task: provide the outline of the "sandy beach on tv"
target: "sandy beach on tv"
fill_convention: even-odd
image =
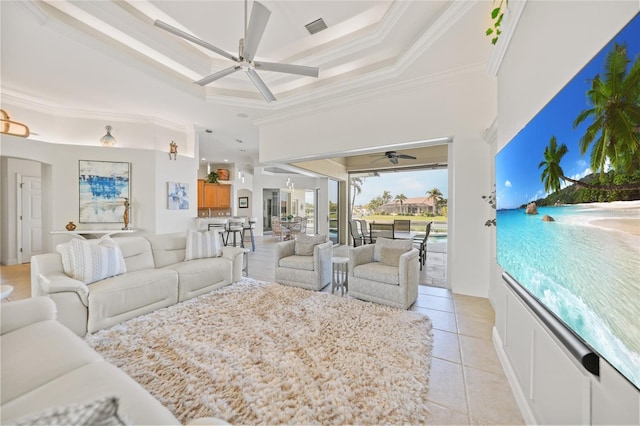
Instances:
[[[607,203],[600,203],[578,204],[587,208],[591,208],[595,210],[607,210],[609,214],[613,211],[620,211],[620,217],[611,217],[589,220],[588,224],[590,225],[622,232],[640,237],[640,200],[633,201],[618,201]]]

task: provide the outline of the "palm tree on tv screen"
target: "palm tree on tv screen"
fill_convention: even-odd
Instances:
[[[580,182],[575,181],[564,176],[564,174],[560,164],[562,157],[568,152],[568,148],[564,143],[559,146],[557,144],[557,138],[552,136],[547,147],[545,149],[543,154],[544,160],[539,163],[538,168],[543,168],[541,176],[541,180],[544,185],[545,191],[550,192],[555,192],[561,189],[561,180],[569,180],[580,185]]]
[[[626,45],[616,43],[606,56],[604,75],[603,79],[599,74],[592,79],[591,86],[586,95],[593,108],[584,109],[573,122],[574,128],[589,118],[593,120],[579,142],[581,154],[585,154],[593,143],[590,161],[590,166],[593,171],[599,171],[601,180],[604,178],[605,167],[608,158],[616,172],[628,174],[640,169],[640,56],[636,59],[627,72],[628,65],[631,61],[628,56]]]

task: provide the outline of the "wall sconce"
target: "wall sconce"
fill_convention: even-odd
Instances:
[[[15,121],[11,120],[10,117],[6,111],[0,108],[0,133],[14,136],[23,137],[29,137],[30,133],[29,127],[22,123]]]
[[[117,142],[116,140],[111,134],[112,127],[108,124],[105,128],[107,133],[102,137],[100,138],[100,142],[102,146],[106,147],[110,147],[114,146]]]
[[[178,151],[178,146],[173,140],[170,144],[169,153],[169,159],[176,160],[177,155]]]

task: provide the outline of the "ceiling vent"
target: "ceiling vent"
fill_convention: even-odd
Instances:
[[[314,34],[319,32],[328,28],[326,24],[322,18],[320,18],[310,23],[305,25],[310,34]]]

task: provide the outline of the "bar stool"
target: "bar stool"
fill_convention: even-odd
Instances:
[[[227,226],[227,245],[229,245],[229,241],[232,233],[233,235],[233,247],[237,246],[237,236],[240,240],[240,247],[244,248],[243,235],[244,226],[245,220],[244,218],[239,218],[235,217],[229,219]]]
[[[208,220],[208,230],[218,230],[221,237],[222,241],[225,246],[227,245],[227,241],[225,241],[225,232],[227,232],[227,228],[228,220],[225,218],[212,218]]]
[[[249,217],[247,222],[245,224],[243,229],[243,233],[242,238],[244,242],[245,238],[245,234],[246,230],[249,230],[250,235],[250,239],[252,246],[252,251],[255,251],[255,245],[254,230],[256,226],[257,222],[257,217]]]

